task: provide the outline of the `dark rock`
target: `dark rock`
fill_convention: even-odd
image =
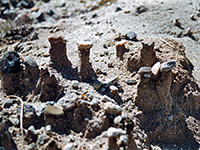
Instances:
[[[45,21],[45,14],[43,12],[37,11],[39,12],[34,12],[32,13],[34,18],[38,20],[37,21],[41,22]]]
[[[148,8],[142,5],[140,7],[139,5],[136,9],[136,11],[139,15],[140,14],[147,11],[148,9]]]
[[[0,61],[1,65],[1,71],[4,73],[17,73],[21,71],[21,66],[20,57],[18,53],[14,51],[8,51],[10,52],[5,53],[1,59]]]
[[[120,7],[116,7],[115,13],[116,12],[121,11],[123,9]]]
[[[51,0],[41,0],[44,2],[49,2]]]
[[[137,40],[137,34],[135,32],[131,31],[129,32],[125,35],[125,38],[128,40],[134,41]]]
[[[53,10],[51,10],[51,9],[46,12],[46,13],[51,16],[55,14]]]

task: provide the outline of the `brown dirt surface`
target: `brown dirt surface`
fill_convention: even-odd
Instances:
[[[38,150],[84,150],[107,150],[192,150],[199,149],[200,139],[200,50],[200,25],[200,2],[196,0],[178,0],[174,1],[164,0],[66,0],[59,1],[52,0],[0,0],[0,86],[1,90],[0,111],[0,149],[5,150],[23,149]]]

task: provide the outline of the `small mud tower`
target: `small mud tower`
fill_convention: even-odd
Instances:
[[[66,46],[67,41],[60,36],[61,37],[49,37],[48,39],[50,43],[51,46],[49,51],[50,55],[50,59],[51,65],[52,67],[57,69],[60,70],[65,70],[67,68],[71,67],[71,63],[68,59],[67,55]]]
[[[78,51],[80,59],[80,66],[78,71],[79,73],[80,79],[84,81],[89,80],[91,80],[93,76],[94,78],[96,75],[94,71],[90,62],[89,63],[90,49],[92,48],[93,44],[91,42],[87,41],[79,41],[81,42],[77,42],[78,47]]]

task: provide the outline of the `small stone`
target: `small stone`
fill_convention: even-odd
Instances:
[[[115,76],[115,77],[107,79],[104,83],[105,88],[106,87],[110,87],[109,86],[116,83],[118,79],[118,76]]]
[[[19,125],[19,119],[16,117],[9,117],[9,121],[15,126]]]
[[[59,107],[55,106],[52,106],[48,105],[47,107],[46,105],[45,112],[46,113],[52,115],[63,115],[64,113],[63,109]]]
[[[194,14],[193,14],[190,16],[191,20],[195,21],[196,19]]]
[[[77,88],[79,87],[79,81],[75,80],[72,80],[71,83],[72,87],[76,89]]]
[[[118,92],[119,89],[115,86],[111,85],[110,88],[111,93],[115,93]]]
[[[156,65],[155,63],[151,69],[152,73],[155,75],[157,75],[159,72],[161,66],[160,62],[157,62]]]
[[[84,100],[79,100],[76,102],[78,106],[85,105],[86,105],[90,106],[91,104],[91,102]]]
[[[151,67],[141,67],[138,72],[140,74],[146,73],[150,73],[151,71]]]
[[[103,107],[106,113],[112,114],[116,115],[114,114],[121,114],[122,112],[122,108],[119,106],[111,102],[106,102]]]
[[[105,95],[101,97],[100,101],[105,102],[111,102],[115,103],[115,101],[109,97]]]
[[[46,21],[45,20],[45,16],[43,12],[37,11],[38,12],[34,12],[32,13],[33,17],[34,18],[38,20],[40,22]]]
[[[120,136],[117,142],[119,144],[117,145],[127,144],[128,143],[128,139],[127,135],[120,135]]]
[[[136,83],[137,81],[134,79],[129,79],[127,80],[124,81],[129,85],[132,85]]]
[[[161,64],[160,71],[163,72],[165,71],[166,72],[171,70],[175,65],[176,61],[174,60],[166,62],[165,62]]]
[[[17,73],[21,70],[21,66],[20,57],[18,53],[14,51],[9,51],[7,52],[3,55],[3,56],[0,61],[1,65],[1,71],[4,73]]]
[[[140,14],[147,11],[148,9],[148,8],[142,5],[140,7],[139,5],[136,9],[136,11],[139,15]]]
[[[114,123],[115,124],[119,124],[121,122],[122,118],[122,116],[117,116],[116,118],[115,116]]]
[[[5,99],[3,102],[3,108],[10,108],[16,101],[13,99]]]
[[[97,90],[99,90],[101,88],[102,84],[100,81],[96,80],[95,80],[93,84],[93,87]]]
[[[92,106],[93,105],[98,105],[99,103],[99,99],[95,98],[91,101]]]
[[[74,108],[76,105],[76,100],[78,100],[78,95],[74,93],[70,94],[69,95],[67,94],[58,100],[57,104],[61,107],[62,107],[64,111],[68,111],[74,109]]]
[[[111,67],[109,68],[113,67],[113,63],[114,62],[110,61],[106,64],[108,64],[108,67]]]
[[[36,32],[34,32],[33,34],[32,32],[30,39],[31,41],[39,39],[38,35],[40,35]]]
[[[28,129],[28,131],[32,133],[33,134],[37,134],[37,131],[36,131],[34,126],[32,124]]]
[[[101,94],[102,93],[106,91],[106,88],[102,87],[104,88],[101,88],[100,92],[101,90]]]
[[[65,145],[63,149],[64,150],[73,150],[74,148],[73,149],[73,144],[71,143],[69,143]]]
[[[145,73],[142,75],[146,78],[151,78],[151,74]]]
[[[93,47],[93,43],[89,41],[79,41],[78,43],[77,41],[78,49],[82,50],[80,49],[89,49]]]
[[[181,23],[179,19],[175,19],[173,23],[175,26],[180,27],[181,27]]]
[[[131,31],[129,32],[125,35],[125,38],[128,40],[134,41],[137,40],[137,34],[135,32]]]
[[[15,25],[20,26],[27,24],[30,25],[28,24],[32,24],[33,20],[27,15],[29,14],[24,13],[26,14],[22,14],[16,17],[14,21]]]
[[[56,7],[64,7],[66,5],[65,1],[60,1],[62,2],[58,2],[56,5]]]
[[[123,9],[120,7],[116,7],[115,13],[116,12],[121,11]]]
[[[51,131],[51,125],[48,125],[45,127],[46,131]]]
[[[117,137],[117,136],[126,134],[126,131],[119,128],[110,127],[107,131],[107,136],[110,137]]]

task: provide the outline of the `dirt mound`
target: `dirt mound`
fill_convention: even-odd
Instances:
[[[60,37],[51,37],[48,41],[52,44],[49,53],[51,58],[49,62],[46,66],[38,67],[37,63],[29,58],[19,60],[19,55],[13,52],[9,52],[4,55],[1,60],[1,72],[2,86],[6,94],[12,94],[23,98],[24,102],[23,113],[23,125],[24,137],[20,136],[19,107],[19,103],[15,100],[5,98],[2,102],[1,120],[5,120],[9,122],[11,136],[19,149],[25,147],[28,149],[61,149],[65,148],[86,149],[151,149],[150,143],[155,142],[185,144],[195,144],[199,142],[198,129],[193,126],[198,126],[198,119],[199,101],[200,97],[199,92],[199,88],[191,75],[193,66],[185,56],[183,45],[175,40],[165,39],[149,40],[148,42],[132,41],[121,42],[120,55],[117,54],[119,44],[116,45],[116,57],[114,64],[118,77],[105,81],[101,81],[95,73],[89,60],[90,49],[92,44],[87,41],[78,44],[80,61],[80,65],[73,68],[66,54],[66,41]],[[21,145],[21,138],[24,138],[24,145]],[[73,80],[67,77],[73,74]],[[1,138],[1,146],[4,146],[4,142]],[[20,71],[12,71],[14,67]],[[128,76],[132,77],[128,80],[124,80]],[[130,47],[133,45],[137,46],[134,48]],[[1,131],[2,136],[5,131]],[[63,53],[62,57],[58,54]]]

